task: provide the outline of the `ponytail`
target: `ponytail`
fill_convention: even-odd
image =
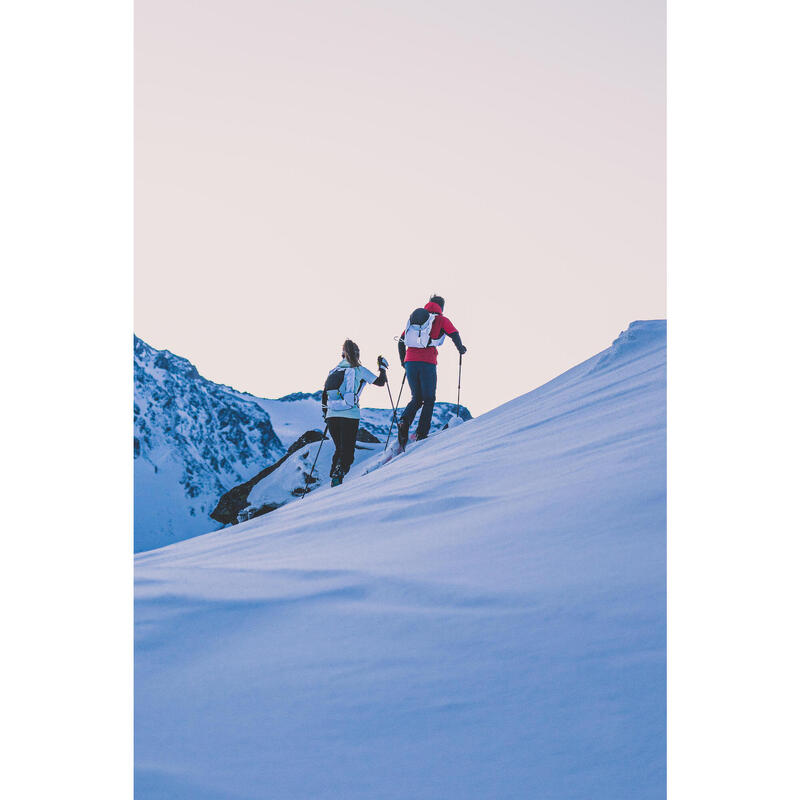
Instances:
[[[348,362],[352,367],[356,367],[360,366],[360,351],[358,345],[350,339],[346,339],[342,348],[343,355]]]

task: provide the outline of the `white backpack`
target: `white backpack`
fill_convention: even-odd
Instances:
[[[345,368],[337,367],[330,371],[328,380],[326,381],[327,399],[327,405],[328,411],[340,411],[349,410],[358,406],[360,390],[356,391],[356,369],[352,367]],[[341,378],[335,373],[342,373]]]
[[[429,313],[422,309],[416,309],[412,314],[407,323],[403,338],[407,347],[416,348],[427,348],[431,343],[431,332],[434,321],[436,317],[436,313]],[[427,313],[427,318],[423,320],[421,316]],[[418,323],[411,320],[419,321],[419,325]]]

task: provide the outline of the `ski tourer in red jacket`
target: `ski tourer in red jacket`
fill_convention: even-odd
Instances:
[[[398,422],[398,442],[403,449],[408,439],[408,432],[418,410],[422,408],[416,432],[417,440],[427,438],[434,408],[437,377],[437,347],[444,343],[444,336],[449,336],[462,356],[466,351],[458,331],[450,320],[443,316],[444,298],[435,294],[423,308],[415,310],[409,319],[398,342],[399,353],[406,370],[406,378],[412,393],[412,398]]]
[[[418,361],[437,365],[437,348],[443,344],[445,335],[449,336],[453,341],[460,354],[466,353],[466,349],[463,345],[458,331],[449,318],[443,315],[444,298],[434,295],[424,307],[425,311],[436,315],[431,328],[429,346],[423,348],[407,347],[405,341],[406,327],[402,331],[398,344],[399,353],[402,365],[410,361]]]

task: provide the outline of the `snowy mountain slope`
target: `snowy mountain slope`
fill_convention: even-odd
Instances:
[[[136,560],[136,797],[141,798],[565,798],[664,798],[665,785],[665,322],[634,322],[612,347],[529,394],[420,444],[412,453],[334,489],[327,487],[258,519],[139,556]]]
[[[251,400],[240,397],[230,389],[202,378],[190,362],[167,351],[158,351],[134,336],[134,549],[141,551],[207,532],[218,526],[208,516],[222,494],[263,466],[281,456],[285,449],[274,431],[268,414]]]

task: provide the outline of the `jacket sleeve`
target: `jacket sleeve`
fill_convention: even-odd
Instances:
[[[398,350],[401,362],[403,365],[405,361],[406,349],[406,345],[404,339],[404,335],[402,335],[398,341]]]
[[[463,344],[461,340],[460,335],[458,331],[454,331],[453,333],[447,335],[451,338],[455,345],[459,350],[463,348]]]
[[[452,340],[459,351],[463,348],[463,344],[461,341],[460,334],[453,324],[448,318],[442,316],[440,317],[441,323],[441,329],[442,333],[447,334]]]
[[[458,331],[451,321],[446,317],[442,316],[439,317],[440,323],[440,331],[452,337],[453,334],[457,334]]]
[[[322,399],[322,409],[323,419],[326,419],[327,413],[327,390],[323,388]]]

